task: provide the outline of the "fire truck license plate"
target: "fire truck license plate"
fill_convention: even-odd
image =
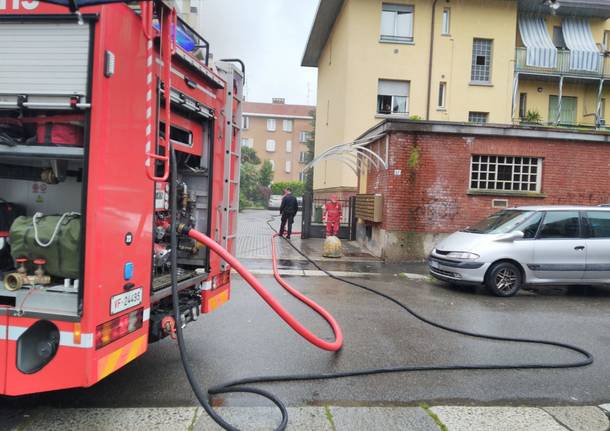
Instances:
[[[113,315],[130,308],[142,304],[142,297],[143,289],[139,288],[134,290],[117,295],[113,296],[111,299],[111,315]]]

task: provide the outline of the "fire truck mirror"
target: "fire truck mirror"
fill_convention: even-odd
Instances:
[[[38,372],[48,364],[55,356],[59,347],[60,335],[58,328],[52,322],[45,320],[39,320],[22,334],[17,341],[17,367],[23,374],[32,374]]]

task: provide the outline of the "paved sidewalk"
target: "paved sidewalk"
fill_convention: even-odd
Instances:
[[[382,407],[351,407],[329,406],[288,408],[289,422],[288,430],[301,431],[390,431],[395,430],[422,431],[607,431],[610,426],[607,410],[610,404],[605,406],[573,407],[464,407],[458,406]],[[5,429],[0,422],[0,430],[23,431],[79,430],[96,431],[124,430],[141,431],[209,431],[222,430],[198,407],[179,407],[175,408],[73,409],[38,409],[22,416],[21,420],[13,422],[11,427]],[[279,411],[270,407],[221,407],[216,410],[230,423],[242,430],[272,430],[280,421]]]

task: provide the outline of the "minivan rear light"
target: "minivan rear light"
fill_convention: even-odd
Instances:
[[[141,328],[143,324],[143,308],[138,309],[97,326],[96,331],[96,349],[99,349]]]

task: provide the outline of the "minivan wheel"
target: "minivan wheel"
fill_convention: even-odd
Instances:
[[[520,269],[515,265],[509,262],[500,262],[493,265],[489,271],[486,280],[486,286],[491,293],[497,296],[504,297],[509,297],[514,295],[521,289],[523,282],[523,277]]]

